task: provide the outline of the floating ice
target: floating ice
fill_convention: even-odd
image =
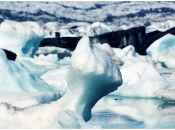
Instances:
[[[122,49],[118,48],[112,48],[116,56],[119,57],[125,64],[125,60],[126,61],[130,60],[130,62],[134,62],[132,63],[143,61],[143,62],[147,62],[151,63],[152,62],[150,58],[147,56],[143,56],[139,55],[136,51],[135,53],[135,49],[134,46],[130,45],[128,46],[126,46],[126,47]]]
[[[38,48],[39,45],[41,41],[44,37],[43,31],[37,23],[31,22],[22,22],[24,23],[17,22],[13,22],[9,23],[9,22],[4,21],[1,23],[0,30],[0,47],[11,51],[16,53],[18,57],[25,56],[29,57],[33,57],[33,56],[35,52]]]
[[[104,43],[102,44],[98,43],[96,44],[92,44],[95,46],[99,48],[100,50],[105,52],[109,55],[113,62],[119,65],[122,65],[123,63],[120,58],[118,58],[115,54],[113,50],[108,43]]]
[[[175,26],[175,22],[172,20],[168,20],[164,22],[152,22],[151,25],[146,28],[146,31],[147,33],[152,32],[158,30],[163,32],[166,31],[171,28]]]
[[[43,104],[49,103],[49,102],[57,100],[60,98],[61,98],[62,93],[58,91],[54,91],[56,92],[19,92],[21,93],[17,92],[0,92],[0,102],[3,102],[7,104],[10,104],[18,108],[24,108],[29,107],[34,105]]]
[[[49,54],[45,56],[46,55],[41,54],[38,56],[34,56],[34,59],[43,61],[54,62],[52,63],[57,62],[58,62],[58,59],[57,54]]]
[[[11,106],[3,104],[0,104],[0,111],[2,112],[0,120],[1,124],[0,127],[3,128],[63,128],[70,128],[72,126],[72,128],[79,128],[79,123],[82,129],[84,125],[82,126],[79,119],[72,124],[68,122],[65,124],[64,120],[70,119],[71,122],[79,116],[87,122],[91,117],[91,110],[98,100],[109,93],[117,89],[122,83],[122,79],[120,71],[117,66],[110,58],[106,53],[101,51],[96,47],[90,45],[88,37],[83,37],[79,42],[71,58],[70,70],[68,71],[67,80],[69,86],[66,92],[60,100],[53,102],[49,104],[34,106],[25,109],[21,109],[15,108]],[[60,115],[65,115],[64,118],[61,118]],[[73,111],[72,115],[70,111]]]
[[[68,108],[73,111],[77,114],[82,116],[86,122],[87,121],[91,118],[91,109],[100,98],[117,89],[122,83],[122,79],[120,73],[120,71],[117,66],[110,58],[106,53],[101,51],[96,47],[90,45],[90,42],[88,37],[83,37],[79,42],[71,58],[70,70],[68,74],[67,79],[68,85],[69,87],[63,98],[63,100],[66,105],[65,109]]]
[[[87,35],[90,36],[94,36],[102,34],[111,32],[111,30],[108,26],[103,23],[98,22],[94,22],[92,25],[87,27]]]
[[[171,86],[173,87],[170,87],[166,89],[162,89],[158,91],[158,97],[165,100],[175,101],[175,86]]]
[[[170,69],[175,68],[175,52],[174,55],[170,54],[172,55],[166,54],[162,54],[158,55],[158,59],[157,57],[158,62],[162,64],[162,66],[164,66],[168,68],[172,68]]]
[[[113,117],[109,117],[110,121],[106,120],[105,119],[105,123],[108,123],[108,125],[116,125],[116,129],[118,125],[118,128],[133,128],[131,127],[138,128],[139,126],[143,126],[149,128],[157,128],[157,125],[161,124],[160,121],[160,120],[164,118],[163,113],[161,108],[159,108],[165,101],[158,99],[154,99],[134,98],[128,98],[113,96],[105,96],[100,101],[99,100],[95,106],[92,110],[93,115],[95,115],[97,113],[101,113],[100,117],[98,117],[98,120],[93,120],[93,118],[92,116],[92,120],[90,120],[88,124],[94,124],[91,122],[97,122],[99,121],[101,125],[104,122],[100,122],[102,118],[104,118],[103,112],[109,112],[113,114],[113,115],[117,114],[117,119],[115,120],[114,121]],[[169,111],[167,106],[167,108],[164,108],[164,111]],[[134,126],[135,123],[138,123],[138,125]],[[116,121],[120,119],[120,117],[122,121]],[[124,122],[124,123],[121,127],[122,122]],[[173,119],[169,119],[169,121],[171,120]],[[134,125],[133,123],[134,121]]]
[[[0,86],[1,84],[0,91],[3,92],[47,92],[53,92],[54,90],[41,79],[40,78],[36,76],[31,74],[20,62],[8,60],[5,53],[1,48],[0,51],[0,65],[1,63],[0,70]]]
[[[114,92],[110,94],[115,95],[121,96],[128,97],[130,97],[154,98],[158,98],[158,97],[157,93],[159,89],[166,88],[171,86],[157,71],[151,64],[144,62],[138,62],[126,68],[121,68],[122,77],[123,79],[123,84]]]
[[[68,87],[66,80],[66,76],[68,72],[69,68],[69,66],[66,66],[62,67],[58,69],[54,70],[56,69],[47,72],[42,75],[41,76],[41,77],[46,83],[55,88],[65,93],[67,89],[67,85]]]
[[[56,47],[50,47],[46,46],[48,47],[39,47],[35,54],[36,55],[44,54],[45,55],[53,54],[57,54],[58,58],[61,59],[63,58],[71,55],[71,53],[68,49]]]
[[[171,55],[172,53],[172,56],[175,52],[175,36],[171,34],[168,34],[164,36],[153,43],[148,47],[146,51],[149,56],[151,56],[152,59],[157,62],[157,57],[158,59],[159,54],[164,54],[162,53],[166,54],[170,54]]]

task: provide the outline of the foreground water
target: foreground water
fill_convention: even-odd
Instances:
[[[158,128],[175,128],[175,103],[173,102],[168,102],[158,99],[151,99],[131,98],[125,98],[112,96],[108,96],[103,99],[99,101],[100,102],[96,104],[98,105],[94,107],[91,120],[87,123],[91,125],[98,126],[98,125],[102,127],[107,129],[110,128]],[[104,107],[101,106],[103,105]]]

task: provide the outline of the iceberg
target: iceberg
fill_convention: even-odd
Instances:
[[[22,56],[29,57],[33,57],[41,41],[44,37],[44,33],[43,31],[37,23],[31,22],[10,22],[6,22],[6,20],[4,20],[0,25],[1,25],[0,28],[0,48],[3,48],[11,51],[17,54],[17,57],[24,57]]]
[[[175,69],[175,53],[173,54],[159,54],[157,59],[158,63],[161,63],[161,65],[166,67],[167,68],[171,69]]]
[[[41,79],[35,75],[34,74],[39,73],[34,70],[33,69],[33,74],[31,73],[24,67],[23,66],[20,62],[16,61],[12,61],[7,59],[5,52],[1,49],[0,50],[0,65],[1,63],[0,70],[0,83],[1,87],[0,88],[0,92],[51,92],[56,91],[52,88]]]
[[[112,31],[108,26],[103,23],[98,22],[94,22],[92,25],[88,26],[87,27],[87,33],[85,33],[89,36],[94,36],[102,34],[111,32]]]
[[[122,74],[123,82],[123,84],[114,92],[109,94],[112,95],[116,95],[124,97],[132,97],[151,98],[158,98],[158,92],[160,89],[167,88],[171,86],[171,84],[166,81],[157,71],[154,67],[154,66],[146,62],[137,62],[132,65],[128,67],[122,68],[120,69]]]
[[[153,43],[147,48],[146,52],[150,57],[151,55],[152,60],[156,61],[157,62],[159,54],[172,54],[172,56],[175,52],[175,36],[171,34],[168,34],[164,36],[159,39]]]

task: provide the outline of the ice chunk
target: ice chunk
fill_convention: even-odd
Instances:
[[[171,101],[175,101],[175,86],[171,86],[173,87],[170,87],[166,89],[162,89],[158,91],[158,97],[162,99]]]
[[[175,52],[175,36],[171,34],[168,34],[164,36],[159,39],[153,43],[148,47],[146,51],[149,56],[151,56],[152,59],[157,62],[157,59],[159,55],[160,54],[164,53],[165,54],[174,54]]]
[[[11,51],[16,53],[18,57],[21,56],[33,57],[33,56],[35,52],[38,48],[38,47],[40,43],[42,39],[43,41],[44,35],[43,31],[37,23],[31,22],[26,22],[22,23],[18,22],[13,22],[9,23],[5,21],[4,20],[1,24],[0,29],[0,48],[3,48]]]
[[[171,86],[157,71],[151,64],[144,62],[138,62],[127,68],[121,68],[122,77],[123,79],[123,83],[115,92],[111,93],[111,95],[115,95],[127,97],[135,97],[154,98],[158,98],[157,91],[163,88],[167,88]]]
[[[152,62],[148,56],[143,56],[139,55],[136,51],[135,53],[135,49],[134,46],[130,45],[128,46],[126,46],[126,47],[122,49],[118,48],[112,48],[116,56],[119,57],[124,63],[126,63],[124,62],[129,60],[133,62],[133,63],[143,61],[143,62],[147,62],[151,63]]]
[[[73,111],[77,114],[82,116],[86,122],[87,121],[91,118],[91,109],[100,98],[117,89],[122,83],[122,79],[120,71],[117,66],[110,58],[106,53],[101,51],[96,47],[90,45],[89,37],[85,36],[79,41],[79,42],[71,58],[70,70],[69,70],[67,78],[68,85],[69,87],[63,98],[63,100],[66,105],[65,104],[65,109],[68,108]]]
[[[66,80],[66,76],[68,72],[69,68],[69,66],[64,66],[66,67],[62,67],[58,69],[49,71],[45,73],[42,75],[41,76],[42,79],[48,84],[53,87],[54,87],[59,90],[65,93],[67,89],[67,85],[68,87]]]
[[[80,128],[80,124],[78,122],[76,117],[72,111],[68,110],[63,110],[65,111],[61,111],[59,114],[58,122],[61,126],[61,127],[65,129],[66,128],[67,129],[71,129],[69,128],[73,129],[77,129]]]
[[[123,63],[120,58],[118,58],[115,54],[113,50],[108,43],[104,43],[102,44],[98,43],[96,44],[92,44],[97,47],[102,51],[106,52],[110,57],[113,61],[115,63],[119,65],[122,65]]]
[[[26,68],[24,68],[20,62],[8,60],[5,53],[1,48],[0,50],[0,65],[1,63],[0,70],[0,86],[1,84],[0,91],[3,92],[43,92],[48,91],[53,92],[54,90],[41,79],[40,78],[36,76],[31,74]]]
[[[61,59],[63,58],[71,55],[71,53],[68,49],[56,47],[39,47],[35,54],[36,55],[42,54],[46,55],[51,54],[57,54],[58,58]]]
[[[174,55],[170,54],[172,55],[168,54],[159,54],[157,59],[159,63],[163,64],[161,65],[171,69],[175,68],[175,52]]]
[[[102,34],[111,32],[111,30],[108,26],[103,23],[98,22],[94,22],[92,25],[87,27],[87,35],[90,36],[94,36]]]
[[[38,56],[34,56],[34,60],[35,59],[43,61],[53,62],[57,62],[58,60],[57,54],[49,54],[45,56],[46,55],[41,54]]]
[[[57,99],[61,98],[62,93],[61,93],[57,91],[53,92],[32,92],[34,93],[30,92],[1,92],[0,95],[0,102],[7,103],[19,108],[25,108],[33,105],[44,104],[48,103],[52,101],[59,100]]]

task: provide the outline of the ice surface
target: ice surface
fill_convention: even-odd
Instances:
[[[159,54],[170,54],[174,55],[175,51],[175,36],[171,34],[168,34],[164,36],[159,39],[153,43],[147,48],[146,53],[150,56],[151,56],[152,59],[157,62],[157,57],[158,59]]]
[[[33,57],[33,56],[35,52],[38,48],[39,45],[41,41],[44,37],[44,35],[43,31],[37,23],[33,22],[24,22],[22,23],[18,22],[14,22],[8,23],[10,22],[3,21],[0,25],[0,38],[1,36],[0,43],[0,47],[11,51],[16,53],[18,57],[25,56],[29,57]]]

